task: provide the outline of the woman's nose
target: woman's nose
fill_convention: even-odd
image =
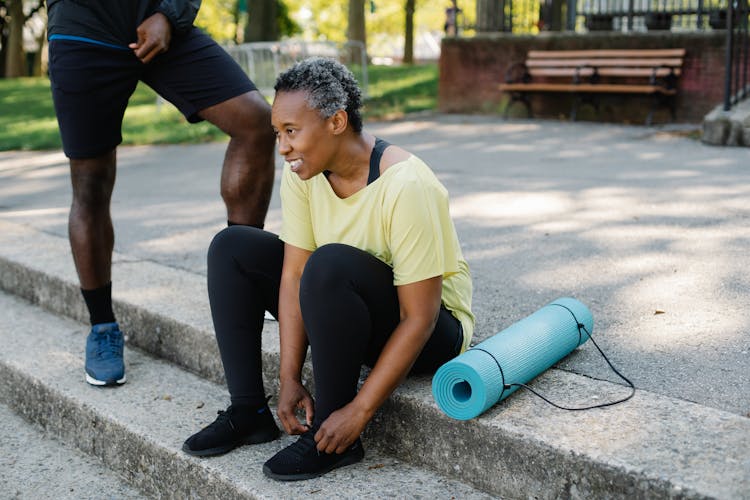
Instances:
[[[279,152],[281,155],[285,155],[291,152],[291,148],[287,140],[285,140],[282,136],[278,136],[278,148]]]

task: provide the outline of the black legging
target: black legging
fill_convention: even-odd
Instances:
[[[302,275],[300,287],[300,306],[307,336],[311,346],[315,392],[315,423],[319,425],[334,411],[344,406],[354,398],[362,364],[373,366],[389,337],[400,321],[400,311],[392,270],[389,266],[362,250],[344,244],[328,244],[317,249],[309,258]],[[212,315],[231,400],[233,405],[261,405],[265,396],[261,373],[261,335],[265,309],[278,318],[278,299],[283,258],[283,242],[274,234],[246,226],[232,226],[218,233],[212,242],[208,254],[208,289]],[[435,330],[412,368],[412,373],[430,373],[459,353],[464,338],[460,323],[446,308],[441,308]]]

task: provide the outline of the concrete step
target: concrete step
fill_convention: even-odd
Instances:
[[[70,319],[59,317],[5,293],[0,293],[0,345],[0,399],[26,418],[44,427],[46,431],[98,458],[107,466],[120,472],[129,484],[153,498],[299,498],[317,494],[325,498],[371,498],[394,497],[432,498],[490,498],[487,494],[428,470],[406,464],[373,448],[365,440],[366,458],[361,463],[334,471],[322,478],[288,484],[267,479],[262,473],[262,463],[296,438],[288,436],[270,443],[244,447],[221,457],[198,459],[184,454],[180,448],[185,438],[215,418],[217,409],[225,409],[229,395],[219,386],[164,361],[150,357],[135,348],[129,348],[126,357],[131,381],[119,388],[96,388],[84,383],[82,357],[87,326]],[[31,498],[32,491],[19,484],[20,496]],[[111,496],[103,483],[100,498]]]
[[[442,414],[431,398],[429,377],[409,379],[379,412],[366,433],[369,442],[405,462],[429,468],[493,494],[508,497],[596,497],[619,498],[644,497],[747,498],[750,487],[750,418],[641,390],[627,404],[585,412],[565,412],[550,407],[523,390],[474,420],[459,423]],[[212,332],[203,276],[117,254],[113,270],[117,315],[130,336],[130,343],[184,367],[216,383],[221,383],[221,368]],[[0,286],[56,312],[81,319],[85,316],[66,240],[9,223],[0,223]],[[553,368],[533,383],[538,389],[574,406],[599,398],[597,402],[626,394],[625,387]],[[263,346],[267,385],[273,392],[278,364],[276,323],[267,323]]]
[[[56,499],[99,500],[105,498],[128,500],[135,500],[147,498],[144,494],[124,483],[121,478],[95,458],[84,454],[79,450],[60,442],[39,426],[29,423],[11,411],[7,405],[0,403],[0,435],[4,436],[0,442],[0,484],[2,484],[2,499]]]

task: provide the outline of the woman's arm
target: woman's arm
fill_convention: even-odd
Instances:
[[[279,298],[280,363],[280,392],[277,413],[287,433],[292,434],[300,434],[308,429],[298,421],[295,412],[296,407],[305,410],[307,424],[311,425],[314,411],[312,398],[301,383],[301,373],[308,345],[301,314],[299,299],[299,289],[302,272],[311,252],[285,243]]]
[[[343,453],[358,437],[374,414],[406,376],[435,328],[441,303],[442,276],[432,278],[397,287],[401,319],[382,351],[374,367],[354,400],[342,408],[334,412],[324,421],[315,437],[320,451]]]

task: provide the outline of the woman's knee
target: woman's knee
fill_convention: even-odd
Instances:
[[[230,226],[222,230],[215,235],[210,244],[208,250],[208,259],[209,265],[218,259],[222,259],[231,257],[232,248],[236,248],[237,233],[236,226]]]
[[[356,259],[361,250],[348,245],[337,243],[332,243],[321,246],[310,255],[304,269],[301,282],[301,288],[307,291],[316,290],[326,291],[339,284],[345,283],[352,274],[353,266],[352,261]]]
[[[259,271],[265,274],[280,274],[283,257],[283,242],[274,234],[254,227],[239,225],[234,225],[226,228],[217,233],[209,246],[207,259],[209,270],[215,266],[229,263],[234,266],[238,266],[248,272]]]

